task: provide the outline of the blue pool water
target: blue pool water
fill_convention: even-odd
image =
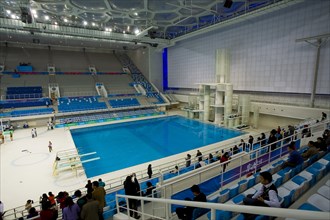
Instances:
[[[144,163],[202,147],[214,143],[236,137],[244,133],[239,131],[227,129],[178,116],[166,117],[130,122],[70,130],[75,144],[80,154],[92,152],[98,152],[94,155],[83,157],[83,161],[95,157],[100,157],[100,160],[84,163],[83,167],[88,178]]]

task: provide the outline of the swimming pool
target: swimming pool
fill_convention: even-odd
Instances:
[[[217,126],[186,118],[180,116],[165,117],[122,123],[91,127],[71,130],[71,134],[79,154],[97,152],[96,154],[82,158],[85,160],[97,157],[101,159],[82,164],[88,178],[122,169],[155,160],[170,156],[187,151],[232,138],[243,134],[244,132],[222,128]]]

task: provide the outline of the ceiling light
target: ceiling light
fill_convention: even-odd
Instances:
[[[127,28],[128,32],[130,30],[130,26],[128,26]]]
[[[45,20],[49,20],[49,16],[47,15],[45,15],[44,18]]]
[[[137,35],[138,33],[139,35],[140,30],[139,29],[135,29],[134,33]]]
[[[87,25],[89,23],[87,21],[83,21],[83,25]]]
[[[69,21],[65,18],[64,17],[64,22],[67,23]]]
[[[6,10],[6,11],[10,16],[11,12],[10,10]]]
[[[33,18],[38,18],[38,15],[36,14],[32,15],[35,17]]]
[[[16,18],[16,15],[15,14],[11,14],[11,18],[14,19]]]
[[[38,12],[34,9],[32,9],[31,12],[32,14],[36,14]]]
[[[126,33],[124,29],[123,34],[125,34]]]
[[[56,25],[58,25],[58,23],[56,22],[53,23]]]
[[[133,14],[136,16],[139,14],[136,12]]]
[[[109,31],[112,32],[112,28],[109,28]]]
[[[95,26],[95,23],[93,21],[92,26]]]

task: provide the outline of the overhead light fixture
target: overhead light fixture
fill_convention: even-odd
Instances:
[[[34,9],[32,9],[31,12],[32,14],[36,14],[38,12]]]
[[[10,10],[6,10],[7,14],[9,14],[10,16],[11,12]]]
[[[95,24],[96,23],[92,22],[92,26],[95,26]]]
[[[134,34],[135,32],[135,35],[139,34],[140,30],[139,29],[135,29]]]
[[[44,18],[45,20],[49,20],[49,16],[47,15],[45,15]]]
[[[148,31],[154,28],[159,28],[156,26],[151,26],[147,28],[140,32],[135,35],[137,36],[141,36],[142,35],[143,36],[148,33]]]
[[[14,19],[16,19],[16,15],[15,14],[11,14],[11,18]]]
[[[35,17],[33,18],[38,18],[38,15],[36,14],[32,15]]]
[[[59,24],[55,21],[54,24],[57,25]]]
[[[126,33],[124,29],[123,32],[124,35]]]
[[[65,18],[64,17],[64,22],[67,23],[69,21]]]
[[[136,16],[139,14],[136,12],[133,14]]]
[[[83,21],[83,25],[87,26],[86,25],[89,23],[87,21]]]

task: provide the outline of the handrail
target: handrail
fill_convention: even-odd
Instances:
[[[304,219],[327,220],[329,219],[329,212],[299,210],[283,208],[265,207],[250,206],[246,205],[226,204],[216,203],[200,202],[196,202],[181,200],[175,200],[158,198],[154,198],[133,196],[124,195],[116,194],[116,201],[119,205],[118,198],[126,198],[126,204],[128,204],[127,199],[134,199],[142,201],[156,202],[159,203],[166,204],[168,209],[170,209],[170,205],[174,205],[172,204],[178,205],[194,207],[202,208],[207,209],[211,209],[211,220],[215,219],[216,210],[221,210],[242,213],[247,213],[261,215],[280,217],[287,218]],[[120,208],[125,208],[127,207],[123,207],[117,206],[117,212],[120,213]],[[145,213],[138,212],[142,215],[142,219],[145,219]],[[141,208],[143,211],[144,202],[141,202]],[[126,209],[129,213],[129,208]]]
[[[116,187],[122,187],[124,182],[126,178],[126,175],[114,179],[106,180],[105,181],[106,185],[105,189],[107,193],[109,193],[117,191],[119,189]],[[296,133],[288,137],[283,138],[277,141],[270,144],[265,145],[255,150],[251,150],[249,151],[249,155],[256,153],[256,160],[258,157],[263,155],[258,155],[258,153],[261,149],[269,147],[273,144],[280,142],[281,142],[286,139],[290,138],[290,139],[298,135],[304,128],[300,128],[302,129],[297,129]],[[179,159],[166,163],[167,164],[171,164],[171,166],[167,166],[168,170],[174,169],[173,168],[173,163],[178,165],[183,164],[185,164],[185,160],[184,162],[183,159]],[[311,129],[314,127],[324,125],[322,126],[328,127],[330,122],[329,118],[328,120],[322,121],[315,124],[309,127]],[[141,171],[135,172],[139,180],[143,179],[147,177],[147,173],[146,169]],[[214,163],[204,167],[204,169],[200,168],[199,168],[196,173],[196,170],[194,174],[199,173],[208,169],[212,168],[212,166],[218,166],[223,165],[219,163],[215,163],[218,165],[215,165],[214,164]],[[13,213],[20,212],[24,211],[25,207],[26,206],[20,206],[15,208],[7,210],[7,212],[12,212],[13,210]],[[154,172],[154,177],[158,177],[162,178],[163,173],[161,172],[161,168],[158,168],[159,173]],[[229,146],[229,144],[219,150],[226,150],[230,149],[233,144],[233,140]],[[83,194],[86,192],[86,188],[79,188]],[[77,189],[69,192],[69,195],[73,194]],[[236,140],[241,139],[243,138],[237,136]],[[153,171],[157,170],[154,166]],[[186,174],[182,174],[186,176],[187,176],[187,172]],[[161,167],[165,164],[158,166]],[[194,158],[190,160],[195,160],[195,158]],[[178,162],[178,161],[182,161],[183,162]],[[208,152],[210,151],[205,151]],[[158,167],[157,165],[156,168]],[[180,172],[179,175],[180,177]]]

